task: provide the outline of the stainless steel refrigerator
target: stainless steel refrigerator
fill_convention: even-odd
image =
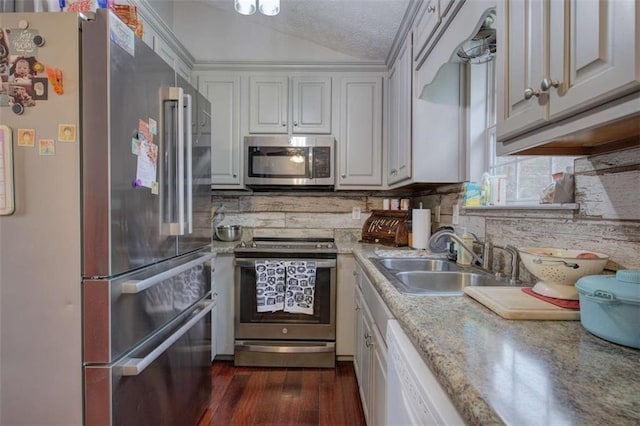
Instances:
[[[0,14],[0,185],[0,424],[59,425],[98,424],[195,424],[210,398],[212,257],[209,234],[194,227],[194,200],[210,198],[210,104],[176,75],[173,70],[111,13],[100,9],[94,18],[85,19],[71,13]]]

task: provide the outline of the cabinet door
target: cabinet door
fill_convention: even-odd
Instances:
[[[293,84],[292,91],[292,115],[293,113],[292,133],[331,134],[331,77],[295,77],[291,79]]]
[[[336,354],[338,357],[343,356],[354,356],[354,317],[353,312],[354,312],[356,277],[356,263],[354,257],[348,254],[338,254],[337,273],[336,319]]]
[[[387,181],[389,185],[411,178],[411,150],[412,140],[411,136],[412,120],[412,79],[411,38],[409,34],[400,51],[389,77],[390,92],[389,96],[391,104],[389,109],[390,119],[389,127]]]
[[[338,186],[382,186],[382,77],[346,77],[341,80],[341,107],[339,139],[336,143],[339,148],[338,171],[339,169]]]
[[[370,335],[370,317],[367,313],[363,295],[356,286],[356,313],[355,342],[355,347],[354,366],[358,383],[359,391],[365,417],[369,424],[370,390],[371,366]]]
[[[216,298],[216,312],[213,326],[216,330],[216,341],[217,354],[222,355],[233,355],[234,351],[234,256],[231,254],[217,254],[215,262],[215,268],[213,276]]]
[[[370,424],[375,425],[386,425],[386,417],[387,370],[387,348],[383,339],[377,328],[374,324],[373,328],[372,375],[372,387],[371,402],[372,418]]]
[[[199,88],[211,103],[212,174],[211,172],[213,186],[220,185],[224,188],[241,185],[241,158],[240,115],[240,76],[204,76],[199,78]]]
[[[504,31],[497,31],[497,46],[498,50],[496,74],[497,78],[497,138],[503,139],[545,122],[547,118],[547,95],[535,96],[534,92],[539,94],[541,82],[545,75],[546,66],[545,32],[548,27],[547,12],[549,1],[534,1],[504,0],[498,2],[497,17]]]
[[[250,77],[249,106],[249,133],[287,134],[289,130],[288,115],[288,77]]]
[[[640,88],[640,49],[636,26],[640,19],[638,11],[638,2],[614,0],[586,1],[571,0],[562,2],[552,0],[550,8],[550,73],[547,78],[559,87],[549,89],[550,118],[555,119],[605,102],[615,98],[626,92]]]
[[[188,64],[183,61],[179,56],[163,38],[157,35],[154,38],[154,49],[158,55],[162,58],[173,68],[175,72],[191,83],[191,69]]]
[[[427,47],[430,45],[437,28],[440,24],[441,20],[438,0],[427,0],[422,5],[415,19],[414,30],[413,30],[415,42],[415,59],[417,62],[417,69],[419,69],[424,61],[424,57],[428,51]]]

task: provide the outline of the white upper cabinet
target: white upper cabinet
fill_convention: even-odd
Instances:
[[[382,186],[382,77],[345,77],[341,79],[340,102],[340,129],[337,142],[339,155],[338,162],[338,177],[336,185],[339,189],[352,189],[359,187]]]
[[[288,77],[250,77],[249,112],[249,129],[250,133],[265,133],[286,134],[289,130],[289,125],[287,112],[288,106],[288,92],[289,88]]]
[[[541,90],[545,90],[545,84],[549,85],[549,118],[554,119],[611,100],[631,90],[640,90],[640,55],[636,23],[639,15],[636,9],[639,3],[628,0],[615,0],[581,1],[574,0],[569,2],[550,1],[550,31],[549,74],[544,77],[548,80],[541,83]]]
[[[200,76],[198,83],[199,89],[211,103],[211,121],[212,183],[213,187],[224,188],[241,187],[241,151],[240,116],[240,75],[208,75]]]
[[[416,14],[413,27],[413,62],[415,70],[420,70],[424,65],[431,51],[439,39],[440,33],[446,29],[450,21],[464,2],[466,0],[424,0],[420,6]],[[486,2],[485,0],[479,2]],[[478,2],[478,0],[473,1]]]
[[[283,134],[294,133],[327,134],[331,133],[331,77],[291,77],[292,89],[292,97],[289,96],[289,77],[267,76],[250,76],[249,81],[249,132],[253,134]]]
[[[601,106],[640,90],[640,50],[637,24],[640,20],[637,2],[621,0],[579,1],[574,0],[556,1],[519,1],[503,0],[498,3],[497,106],[498,154],[523,152],[535,147],[553,143],[560,153],[570,137],[572,153],[578,154],[577,146],[594,142],[593,137],[581,139],[579,132],[640,113],[640,102],[632,100],[623,107],[610,104],[605,107]],[[618,130],[613,130],[610,137],[617,138]]]
[[[292,113],[293,121],[292,133],[331,134],[331,77],[292,77]]]
[[[391,185],[411,177],[412,133],[412,76],[411,35],[409,33],[404,43],[389,74],[389,118],[387,152],[387,183]]]

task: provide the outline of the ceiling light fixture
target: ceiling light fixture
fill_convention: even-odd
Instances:
[[[253,15],[258,9],[263,15],[270,16],[274,16],[279,14],[280,8],[280,0],[234,0],[235,10],[239,13],[245,15]],[[258,4],[258,7],[255,5]]]

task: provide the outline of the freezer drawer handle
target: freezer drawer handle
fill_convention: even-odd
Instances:
[[[181,327],[165,341],[146,356],[143,358],[133,358],[127,361],[122,367],[122,376],[135,376],[140,374],[164,352],[187,332],[197,323],[212,310],[215,305],[215,302],[203,302],[204,307],[202,311],[200,312]]]
[[[155,285],[194,267],[204,263],[214,258],[216,254],[212,253],[208,253],[199,258],[177,267],[166,271],[143,280],[131,280],[127,281],[122,284],[122,294],[137,294]]]

